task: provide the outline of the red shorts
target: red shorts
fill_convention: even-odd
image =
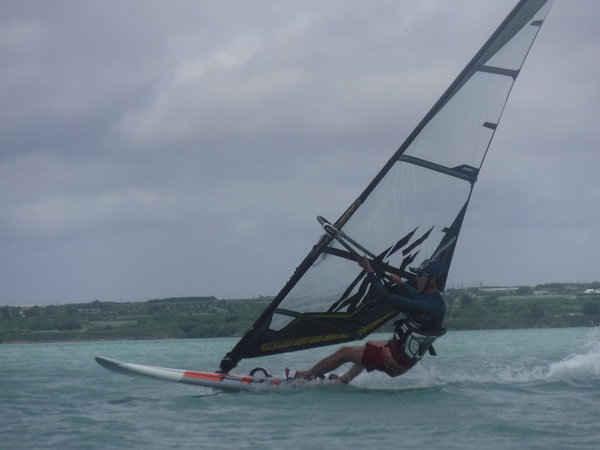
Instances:
[[[362,364],[367,371],[378,370],[382,371],[393,377],[400,375],[407,371],[415,365],[418,361],[408,357],[399,347],[397,340],[391,340],[384,346],[378,346],[370,343],[366,343],[362,358]]]

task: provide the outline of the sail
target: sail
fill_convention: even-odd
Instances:
[[[288,282],[247,332],[221,362],[221,370],[227,372],[242,359],[341,343],[364,338],[398,314],[394,308],[379,299],[370,289],[364,273],[356,263],[358,255],[368,254],[377,269],[395,273],[410,279],[414,277],[408,268],[434,257],[441,261],[447,273],[474,184],[500,119],[509,94],[532,44],[551,5],[552,0],[521,0],[367,187],[333,225],[320,218],[326,232],[298,267]]]

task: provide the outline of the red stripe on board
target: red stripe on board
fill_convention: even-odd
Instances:
[[[183,374],[183,378],[199,379],[200,380],[216,382],[222,382],[226,380],[234,381],[244,385],[267,382],[272,386],[277,386],[281,384],[282,380],[278,379],[260,379],[258,380],[250,376],[239,376],[224,374],[206,372],[190,371],[185,371]]]
[[[210,373],[191,371],[186,371],[183,375],[183,377],[198,379],[210,381],[215,381],[220,382],[225,378],[225,374]]]

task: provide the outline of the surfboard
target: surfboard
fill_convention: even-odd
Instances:
[[[255,372],[263,371],[263,375],[235,375],[231,374],[169,368],[120,361],[102,356],[96,356],[95,359],[97,363],[109,370],[123,374],[144,376],[165,381],[189,384],[231,391],[255,391],[286,387],[291,388],[305,386],[309,384],[327,384],[336,382],[329,380],[320,380],[312,381],[280,378],[271,376],[262,369]]]

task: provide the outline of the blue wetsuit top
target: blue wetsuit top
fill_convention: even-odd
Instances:
[[[391,293],[382,283],[380,279],[376,276],[374,272],[369,272],[366,276],[380,297],[400,311],[406,313],[413,328],[425,331],[436,331],[441,329],[446,307],[444,300],[439,292],[424,294],[406,283],[402,285],[402,290],[408,295],[400,295]]]

